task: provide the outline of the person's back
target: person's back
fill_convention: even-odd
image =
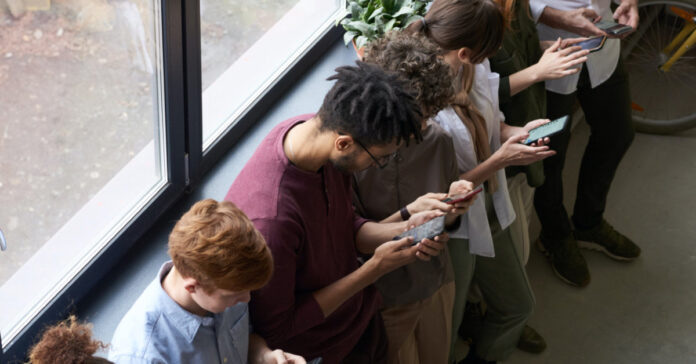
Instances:
[[[310,348],[315,355],[330,359],[333,351],[341,355],[345,342],[327,337],[327,333],[341,333],[348,342],[356,341],[379,305],[379,298],[373,286],[355,294],[326,319],[311,297],[311,293],[355,271],[358,267],[354,224],[335,224],[330,221],[354,221],[357,226],[367,220],[356,218],[349,199],[350,177],[340,172],[330,163],[324,164],[318,174],[305,172],[292,165],[284,155],[282,148],[283,137],[291,127],[312,118],[314,114],[306,114],[284,121],[273,129],[255,152],[230,188],[226,198],[245,208],[250,218],[265,237],[277,263],[284,263],[275,269],[274,283],[253,294],[254,325],[271,344],[302,352]],[[312,244],[323,240],[326,244]]]

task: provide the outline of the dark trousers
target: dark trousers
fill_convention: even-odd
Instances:
[[[385,326],[379,311],[371,320],[363,334],[356,345],[348,355],[342,362],[342,364],[363,364],[368,363],[373,364],[386,364],[387,360],[388,344]]]
[[[608,192],[616,170],[622,158],[634,139],[634,132],[631,115],[631,103],[628,76],[620,59],[616,69],[608,80],[594,88],[591,87],[587,68],[583,66],[575,93],[564,95],[547,91],[547,104],[548,118],[553,119],[570,114],[577,97],[579,101],[591,130],[591,135],[583,155],[580,170],[575,204],[572,219],[576,228],[584,230],[598,226],[602,220]],[[562,175],[570,134],[570,124],[567,130],[552,137],[550,147],[558,153],[544,160],[545,183],[535,190],[534,205],[542,226],[542,234],[549,239],[562,239],[572,232],[567,212],[563,205],[563,190]]]

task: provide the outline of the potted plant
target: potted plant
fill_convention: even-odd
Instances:
[[[421,20],[426,12],[426,3],[433,0],[348,0],[345,15],[340,18],[340,23],[346,31],[344,35],[344,41],[347,46],[351,41],[361,59],[365,44],[382,36],[390,30],[403,29],[413,22]]]

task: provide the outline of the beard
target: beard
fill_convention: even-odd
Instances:
[[[346,155],[341,156],[334,160],[331,160],[332,165],[341,172],[345,174],[351,174],[358,171],[367,168],[359,168],[356,164],[356,160],[355,155],[356,157],[357,152],[353,152],[352,154]]]

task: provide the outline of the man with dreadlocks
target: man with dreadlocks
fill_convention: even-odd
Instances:
[[[274,259],[274,275],[265,287],[252,293],[251,319],[254,330],[265,338],[270,346],[297,353],[309,359],[322,357],[325,363],[384,363],[386,358],[386,342],[383,323],[378,313],[380,298],[372,283],[388,272],[418,259],[428,260],[445,248],[446,234],[413,245],[410,239],[390,240],[408,227],[417,225],[443,212],[423,211],[402,222],[382,224],[368,221],[356,215],[351,202],[351,173],[376,165],[385,166],[402,143],[421,140],[420,128],[421,116],[420,106],[397,75],[386,73],[376,66],[358,62],[356,66],[341,66],[329,80],[335,80],[318,113],[294,117],[277,125],[262,142],[230,188],[226,198],[244,210],[267,241]],[[357,260],[359,255],[372,255],[361,267]]]

